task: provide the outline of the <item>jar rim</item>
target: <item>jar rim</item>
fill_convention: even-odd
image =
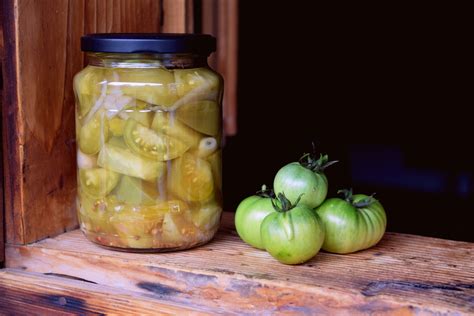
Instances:
[[[85,35],[81,37],[81,50],[87,52],[120,53],[154,53],[163,54],[186,53],[190,53],[207,56],[216,50],[216,38],[208,34],[194,34],[184,33],[180,34],[172,33],[95,33]]]

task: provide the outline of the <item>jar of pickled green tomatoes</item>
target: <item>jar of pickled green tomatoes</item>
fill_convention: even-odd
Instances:
[[[203,244],[212,239],[218,228],[222,209],[221,176],[221,120],[222,77],[208,67],[207,58],[216,48],[215,38],[209,35],[185,34],[90,34],[82,37],[81,45],[89,64],[73,78],[76,101],[77,168],[78,187],[77,210],[81,229],[89,240],[114,249],[132,251],[163,251],[184,249]]]

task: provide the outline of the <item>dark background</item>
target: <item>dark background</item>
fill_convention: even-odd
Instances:
[[[472,90],[472,56],[467,56],[472,36],[462,12],[468,12],[463,8],[445,7],[383,6],[339,5],[335,7],[316,7],[309,2],[284,3],[255,1],[240,1],[238,135],[228,138],[224,151],[224,188],[226,210],[234,210],[242,198],[254,193],[262,183],[272,184],[274,175],[280,167],[299,158],[302,153],[311,150],[311,142],[316,141],[319,150],[341,162],[326,171],[330,182],[329,196],[335,196],[338,189],[352,187],[355,192],[370,194],[376,192],[388,215],[388,230],[460,240],[474,241],[473,225],[474,199],[472,116],[467,109],[473,105]]]

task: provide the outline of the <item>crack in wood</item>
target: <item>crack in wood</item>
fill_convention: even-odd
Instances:
[[[48,272],[49,273],[43,273],[44,275],[51,276],[59,277],[68,279],[80,281],[95,284],[99,284],[96,282],[92,281],[78,277],[64,274]]]
[[[447,297],[454,297],[468,303],[470,309],[474,310],[474,295],[465,291],[474,289],[474,283],[428,283],[404,281],[392,280],[386,281],[377,281],[368,283],[366,287],[362,289],[361,293],[365,296],[368,297],[376,296],[380,294],[385,294],[391,291],[404,291],[413,293],[413,291],[422,292],[442,291]]]

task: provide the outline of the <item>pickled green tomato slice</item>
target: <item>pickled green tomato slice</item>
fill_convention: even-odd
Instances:
[[[92,197],[80,189],[79,192],[79,212],[80,218],[82,225],[86,230],[90,232],[108,234],[112,234],[114,230],[110,222],[110,218],[113,214],[109,198],[101,198],[99,199]]]
[[[197,92],[205,98],[208,99],[212,99],[216,98],[220,83],[220,77],[216,74],[210,70],[206,68],[195,68],[193,69],[178,69],[174,70],[174,76],[177,90],[177,94],[182,97],[190,93],[195,93]]]
[[[95,102],[98,98],[101,92],[101,83],[104,78],[104,73],[103,69],[96,67],[91,66],[87,66],[74,77],[73,85],[78,104],[77,111],[79,119],[82,119],[89,111],[92,107]]]
[[[116,211],[110,220],[125,245],[132,248],[151,248],[174,247],[179,247],[195,240],[199,231],[191,220],[189,207],[183,202],[179,200],[171,200],[167,201],[162,201],[150,206],[143,206],[138,210],[134,207],[119,205]]]
[[[132,151],[147,158],[162,161],[170,160],[180,156],[190,148],[187,145],[178,139],[164,135],[144,126],[133,119],[129,119],[125,127],[124,136],[125,143],[127,144]]]
[[[127,247],[142,249],[147,248],[153,248],[153,242],[154,238],[158,233],[163,221],[164,213],[157,209],[158,208],[144,207],[137,211],[134,207],[121,205],[117,205],[117,210],[110,219],[110,223],[114,227],[121,239],[123,244]]]
[[[156,132],[164,134],[178,139],[184,143],[191,148],[197,148],[203,135],[190,128],[179,121],[175,117],[172,113],[168,112],[161,111],[157,111],[154,116],[154,118],[151,126]]]
[[[110,138],[107,143],[108,144],[124,149],[128,149],[128,148],[124,141],[122,137],[121,137],[114,136]]]
[[[212,201],[204,204],[199,204],[197,208],[193,209],[192,216],[192,220],[195,225],[204,231],[209,231],[217,228],[220,221],[220,217],[222,212],[222,208],[216,201]]]
[[[150,128],[154,113],[150,109],[150,105],[140,100],[133,99],[132,102],[119,112],[118,116],[115,116],[109,120],[109,129],[113,136],[123,136],[124,131],[127,120],[131,118],[143,125]]]
[[[110,133],[114,136],[122,136],[125,127],[126,121],[118,117],[113,117],[115,118],[110,119],[108,123]]]
[[[138,122],[146,127],[150,127],[153,119],[153,114],[151,111],[147,110],[135,110],[133,111],[128,113],[130,118]]]
[[[89,169],[79,169],[79,176],[81,188],[86,193],[93,197],[99,198],[104,197],[112,191],[115,187],[120,179],[120,175],[113,171],[108,170],[101,168],[93,168]]]
[[[99,154],[97,162],[99,166],[112,171],[150,181],[154,180],[162,176],[166,168],[166,164],[160,161],[152,160],[139,156],[133,153],[128,149],[126,149],[110,144],[104,145]]]
[[[124,120],[131,118],[135,120],[145,126],[150,128],[154,113],[151,109],[152,105],[149,104],[140,100],[134,100],[131,104],[124,109],[120,115]]]
[[[208,161],[199,158],[189,153],[184,153],[182,156],[172,161],[171,166],[171,170],[168,179],[168,187],[170,191],[185,201],[196,202],[202,202],[207,201],[212,198],[214,191],[214,182],[210,164]]]
[[[110,78],[109,86],[111,89],[118,88],[125,94],[133,98],[144,101],[144,102],[165,107],[169,107],[178,99],[173,73],[165,69],[157,68],[142,69],[134,68],[132,69],[119,69],[109,70],[107,77]]]
[[[193,224],[191,211],[187,205],[181,201],[177,200],[171,200],[163,203],[164,205],[168,204],[168,211],[165,215],[163,221],[161,239],[165,246],[168,245],[179,246],[184,245],[188,242],[195,241],[199,236],[199,229]]]
[[[115,195],[119,201],[122,201],[128,204],[135,205],[152,205],[156,203],[159,196],[159,192],[158,190],[157,183],[145,181],[134,177],[130,177],[123,175],[115,191]]]
[[[193,129],[201,133],[212,136],[217,136],[220,131],[221,121],[221,111],[216,101],[203,100],[201,101],[197,101],[185,104],[179,107],[176,111],[176,118],[183,123]]]
[[[107,141],[109,135],[109,131],[108,120],[104,117],[103,112],[97,112],[92,119],[80,128],[78,143],[79,141],[79,147],[83,153],[93,155],[98,153],[102,145],[102,143]]]

